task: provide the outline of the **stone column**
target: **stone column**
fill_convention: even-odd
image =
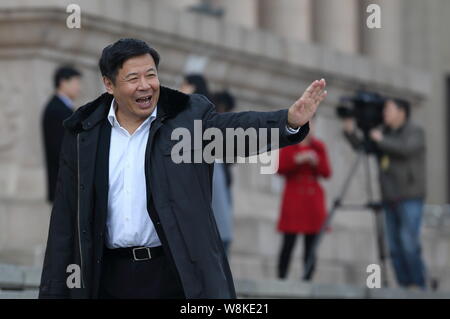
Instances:
[[[258,25],[258,0],[214,0],[213,2],[215,5],[224,9],[224,17],[225,21],[242,26],[249,28],[256,28]]]
[[[167,5],[177,9],[183,10],[200,3],[200,0],[157,0],[157,2],[166,4]]]
[[[318,43],[328,47],[336,49],[342,52],[351,53],[357,53],[359,50],[359,8],[357,0],[313,0],[313,12],[314,38]]]
[[[380,61],[390,64],[398,64],[402,62],[402,49],[403,45],[402,28],[402,0],[363,0],[361,3],[362,24],[361,35],[361,52]],[[371,13],[366,13],[367,7],[371,4],[376,4],[380,6],[381,10],[381,28],[377,29],[369,29],[366,24],[367,19]]]
[[[260,8],[259,12],[260,22],[260,27],[271,31],[281,36],[297,39],[298,40],[307,42],[311,40],[312,28],[311,30],[312,20],[312,0],[279,0],[275,1],[271,0],[260,0]]]

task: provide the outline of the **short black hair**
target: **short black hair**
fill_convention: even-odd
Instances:
[[[203,75],[199,74],[188,74],[184,76],[184,81],[191,85],[195,86],[195,91],[192,93],[196,94],[200,94],[210,98],[210,95],[208,86],[206,78]]]
[[[227,90],[217,92],[213,94],[212,99],[212,100],[216,106],[220,105],[224,107],[225,112],[229,112],[233,110],[235,107],[235,99],[233,95]]]
[[[411,111],[411,107],[410,102],[404,99],[396,98],[391,98],[386,101],[392,101],[397,107],[399,109],[403,110],[405,113],[406,118],[409,119],[410,117]]]
[[[99,66],[102,76],[109,78],[114,84],[118,71],[128,59],[147,54],[151,55],[157,68],[160,61],[160,57],[159,53],[145,42],[141,40],[130,38],[123,38],[108,46],[103,49],[101,57],[99,61]]]
[[[54,85],[55,89],[58,89],[62,81],[65,80],[71,79],[73,77],[81,77],[81,72],[74,68],[74,67],[67,65],[59,67],[56,71],[55,71],[53,79],[54,81]]]

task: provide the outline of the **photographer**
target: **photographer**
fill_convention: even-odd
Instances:
[[[370,142],[374,143],[379,164],[379,175],[383,205],[385,211],[386,231],[390,254],[397,281],[401,287],[425,289],[426,284],[425,275],[425,266],[421,256],[420,230],[425,194],[425,138],[423,129],[410,122],[410,106],[407,101],[396,99],[389,99],[384,103],[382,128],[370,130],[368,136]],[[344,122],[344,134],[354,148],[360,148],[362,140],[357,134],[354,120],[348,117]]]

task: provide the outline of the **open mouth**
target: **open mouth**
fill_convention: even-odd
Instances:
[[[151,104],[152,96],[150,95],[135,99],[136,103],[142,108],[147,108],[151,106]]]

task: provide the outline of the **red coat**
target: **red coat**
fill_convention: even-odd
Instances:
[[[286,180],[283,195],[280,218],[278,224],[278,231],[285,233],[299,233],[308,234],[317,233],[322,226],[326,218],[326,205],[324,192],[318,181],[319,177],[329,178],[331,174],[331,172],[325,144],[317,139],[312,138],[309,145],[299,144],[289,146],[280,150],[278,174],[283,175]],[[300,164],[295,163],[294,158],[297,153],[311,150],[317,153],[318,161],[318,165],[314,166],[308,163]]]

